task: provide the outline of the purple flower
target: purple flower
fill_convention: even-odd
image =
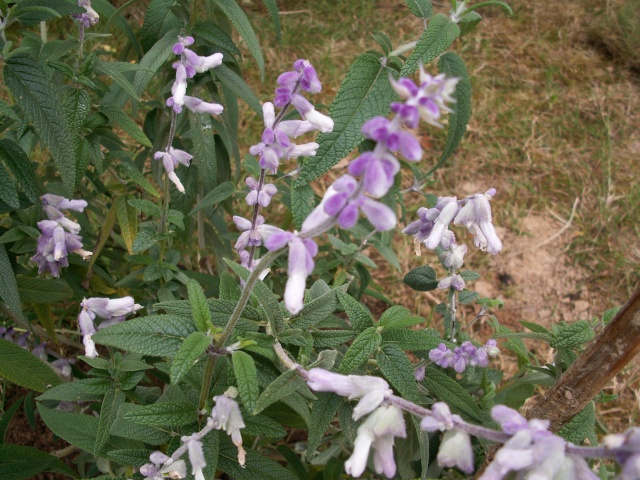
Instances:
[[[366,152],[361,155],[350,163],[348,168],[349,174],[357,176],[364,175],[364,181],[365,191],[374,198],[379,198],[385,195],[394,182],[394,178],[400,167],[398,160],[392,155],[385,151],[377,148],[372,152]]]
[[[194,112],[199,113],[204,113],[214,115],[219,115],[223,112],[224,108],[222,105],[215,103],[211,103],[205,102],[198,98],[190,96],[185,95],[183,98],[184,104],[188,109]]]
[[[259,162],[261,167],[268,170],[273,173],[276,173],[281,159],[286,159],[297,158],[301,156],[314,156],[319,145],[314,142],[298,145],[291,142],[290,138],[296,138],[301,135],[317,128],[308,121],[292,120],[279,122],[276,126],[275,121],[276,118],[273,104],[269,102],[265,102],[262,107],[265,127],[262,137],[261,142],[255,145],[250,148],[250,154],[261,157]]]
[[[265,241],[265,245],[268,250],[277,250],[283,248],[287,243],[289,248],[288,267],[288,277],[285,289],[284,298],[285,306],[290,313],[295,314],[302,310],[304,303],[304,295],[306,287],[306,280],[313,270],[314,266],[313,257],[317,256],[318,248],[314,241],[310,239],[301,239],[293,233],[280,231],[269,236]]]
[[[393,454],[394,437],[406,438],[406,429],[402,411],[398,407],[391,405],[382,405],[373,412],[358,429],[358,433],[354,443],[354,449],[352,455],[345,463],[345,472],[355,477],[359,477],[365,470],[370,449],[374,448],[374,467],[377,473],[383,474],[389,478],[395,476],[396,466]]]
[[[252,222],[249,220],[239,216],[233,216],[233,220],[237,228],[242,231],[234,247],[239,251],[243,250],[248,246],[260,246],[264,240],[276,233],[282,232],[282,230],[276,227],[270,225],[264,224],[264,217],[258,214],[256,221],[255,229],[252,229]]]
[[[439,281],[437,288],[440,289],[444,289],[453,288],[458,291],[462,291],[465,287],[465,283],[463,278],[459,275],[455,275],[449,276]]]
[[[375,141],[382,145],[388,150],[394,152],[400,152],[407,160],[414,161],[419,161],[422,157],[422,149],[417,139],[410,133],[401,129],[397,121],[390,121],[384,117],[378,116],[369,120],[363,125],[362,132],[366,137]]]
[[[175,173],[175,169],[180,163],[188,167],[192,156],[188,152],[174,148],[170,146],[167,151],[159,151],[154,154],[154,159],[158,160],[162,160],[165,169],[167,173],[168,177],[180,192],[185,193],[185,189],[180,180]]]
[[[290,102],[293,94],[297,91],[298,88],[313,94],[320,92],[322,87],[315,70],[308,60],[298,59],[294,64],[294,71],[283,72],[278,78],[277,82],[279,86],[276,90],[275,105],[282,108]]]
[[[173,46],[172,50],[175,55],[181,55],[183,52],[185,47],[192,45],[194,42],[194,38],[190,36],[184,36],[186,37],[178,36],[178,42]]]
[[[307,383],[312,390],[320,392],[333,392],[351,399],[361,399],[354,409],[352,417],[356,420],[376,409],[392,392],[387,382],[383,379],[378,377],[337,374],[321,368],[314,368],[309,370]]]
[[[270,203],[272,198],[277,192],[277,188],[272,184],[263,184],[258,192],[259,182],[251,177],[246,177],[246,184],[250,191],[246,198],[246,203],[251,206],[258,204],[263,207],[267,207]]]
[[[85,9],[85,13],[79,14],[74,14],[73,17],[80,22],[80,23],[84,28],[88,28],[98,23],[99,19],[98,13],[92,8],[90,0],[78,0],[77,4]]]
[[[320,132],[325,133],[331,132],[333,130],[334,124],[333,120],[329,116],[322,114],[316,110],[314,106],[300,94],[295,93],[291,97],[291,104],[300,114],[304,119],[316,127]]]
[[[427,218],[433,221],[433,226],[429,235],[424,242],[425,246],[430,249],[435,249],[441,243],[444,233],[448,228],[449,224],[453,221],[458,211],[458,205],[455,197],[440,197],[435,208],[430,210],[427,214]]]
[[[187,445],[187,447],[189,458],[192,468],[192,473],[196,480],[205,480],[203,470],[206,466],[206,461],[204,457],[203,446],[199,436],[196,433],[189,436],[182,436],[181,441]]]
[[[455,91],[456,84],[460,80],[456,78],[448,78],[443,74],[433,77],[426,73],[422,65],[420,71],[420,85],[416,86],[410,79],[404,78],[397,81],[390,77],[391,85],[401,98],[405,100],[404,104],[400,103],[393,103],[391,108],[406,125],[410,128],[416,128],[418,124],[418,116],[429,124],[441,128],[444,126],[438,121],[442,111],[451,112],[446,103],[456,102],[451,96]]]
[[[461,268],[464,262],[464,256],[467,251],[466,245],[461,245],[459,246],[454,243],[449,246],[449,248],[442,253],[440,258],[444,267],[450,269],[457,270]],[[442,240],[440,243],[442,244]]]
[[[465,205],[459,210],[453,222],[458,225],[464,225],[474,236],[475,245],[482,250],[488,250],[490,253],[495,254],[502,250],[502,243],[496,234],[495,229],[492,223],[491,209],[489,201],[496,193],[496,190],[492,188],[484,194],[476,194],[464,199]]]
[[[213,427],[219,430],[226,431],[234,444],[238,449],[238,461],[241,466],[245,466],[245,452],[243,446],[242,437],[240,431],[245,425],[238,404],[231,396],[232,392],[225,392],[225,394],[213,397],[213,399],[216,403],[211,412],[211,416],[208,421],[212,423]]]

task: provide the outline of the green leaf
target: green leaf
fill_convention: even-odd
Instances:
[[[22,396],[13,401],[10,407],[4,407],[4,411],[0,417],[0,444],[5,443],[7,431],[13,417],[25,398],[26,397]]]
[[[602,320],[604,324],[608,324],[616,315],[621,308],[622,307],[614,307],[605,311],[602,317]]]
[[[154,44],[144,56],[141,60],[139,64],[141,68],[135,75],[133,84],[138,95],[141,95],[145,90],[148,84],[158,71],[169,59],[174,57],[172,50],[172,45],[176,43],[177,37],[179,33],[179,29],[174,29],[165,33],[163,37]]]
[[[256,408],[257,401],[260,394],[256,368],[255,363],[252,357],[246,353],[241,351],[234,351],[232,354],[232,361],[236,383],[243,405],[249,412],[253,412]]]
[[[423,19],[427,19],[431,16],[433,8],[431,0],[405,0],[405,2],[412,14],[418,17]]]
[[[437,275],[434,269],[428,266],[422,266],[413,269],[404,277],[403,282],[411,288],[417,291],[430,291],[436,289],[438,284]]]
[[[87,276],[89,275],[103,248],[111,233],[116,221],[117,215],[116,216],[117,202],[114,200],[103,222],[98,241],[96,246],[93,250],[93,254],[87,268]]]
[[[16,280],[21,299],[25,302],[42,303],[55,303],[72,297],[73,292],[66,282],[59,279],[51,280],[35,277],[18,276]]]
[[[148,200],[140,199],[128,199],[128,204],[144,213],[146,215],[150,216],[161,217],[162,213],[160,207],[156,204]]]
[[[241,467],[237,460],[237,449],[225,435],[224,435],[220,444],[220,450],[218,468],[229,476],[235,480],[298,480],[294,474],[276,462],[268,458],[261,455],[253,449],[247,449],[246,454],[246,465]]]
[[[232,182],[228,181],[217,186],[206,194],[189,213],[191,216],[202,209],[216,205],[230,197],[234,194],[235,188]]]
[[[170,8],[175,4],[175,0],[151,0],[145,14],[144,20],[140,34],[140,42],[144,50],[149,50],[168,29],[180,28],[182,24]],[[177,37],[173,39],[177,42]]]
[[[590,341],[594,338],[595,334],[589,323],[584,320],[580,320],[566,327],[558,327],[559,331],[555,336],[554,340],[550,344],[551,348],[562,349],[571,349],[580,347],[583,344]]]
[[[83,401],[87,402],[100,400],[104,397],[111,387],[112,383],[110,379],[106,378],[89,378],[60,384],[48,390],[35,399],[39,401],[63,401],[78,402]]]
[[[290,323],[293,328],[306,329],[329,317],[334,311],[337,305],[338,301],[336,297],[336,293],[339,289],[334,289],[316,299],[306,303],[301,311],[290,319]]]
[[[291,191],[291,209],[296,229],[301,230],[304,221],[314,209],[315,205],[315,194],[309,184],[305,183],[300,185],[295,184]]]
[[[389,382],[400,394],[404,398],[415,403],[422,403],[423,397],[419,392],[414,375],[414,370],[405,353],[399,348],[392,344],[383,344],[376,357],[380,369],[384,376]]]
[[[266,416],[260,415],[252,415],[243,413],[243,419],[245,423],[245,428],[241,430],[243,434],[247,434],[253,436],[263,436],[274,439],[283,438],[288,432],[277,422]]]
[[[131,256],[133,253],[133,243],[138,233],[138,216],[136,208],[129,205],[128,200],[130,196],[127,195],[119,197],[116,201],[116,212],[122,235],[126,248]]]
[[[122,449],[120,450],[112,450],[107,453],[108,457],[112,458],[124,465],[131,465],[137,467],[139,467],[149,462],[149,457],[153,450],[149,449]]]
[[[544,327],[543,326],[533,322],[523,321],[519,321],[519,323],[525,327],[533,332],[545,334],[550,334],[550,332]]]
[[[370,327],[361,332],[355,339],[345,354],[339,368],[339,372],[345,374],[349,373],[356,369],[366,362],[379,346],[382,340],[382,337],[375,327]]]
[[[596,420],[595,411],[595,402],[589,402],[584,409],[578,413],[565,425],[559,430],[558,434],[568,441],[576,445],[582,445],[585,439],[589,439],[591,445],[598,445],[597,437],[595,429]]]
[[[196,329],[191,320],[169,315],[150,315],[145,317],[137,318],[108,327],[94,334],[92,338],[97,343],[122,349],[137,353],[162,357],[173,356],[177,352],[187,336]]]
[[[337,291],[338,298],[342,306],[347,314],[352,326],[356,331],[361,332],[368,328],[373,326],[373,320],[365,307],[352,297],[344,292],[340,288]]]
[[[263,2],[268,11],[274,25],[276,33],[276,37],[279,43],[281,40],[281,35],[282,29],[278,7],[276,0],[263,0]]]
[[[426,321],[424,318],[411,315],[411,312],[405,308],[400,306],[393,306],[385,311],[379,319],[378,326],[386,329],[399,328],[406,328]]]
[[[32,447],[12,444],[2,444],[0,447],[0,477],[4,480],[18,480],[30,478],[44,471],[50,470],[65,474],[74,478],[78,478],[71,468],[59,459],[47,453]]]
[[[123,415],[123,419],[145,426],[156,427],[183,426],[187,425],[196,421],[198,417],[195,406],[189,403],[167,401],[145,406],[135,406]]]
[[[230,89],[233,93],[246,102],[248,106],[262,118],[263,113],[261,103],[251,88],[240,75],[225,65],[223,64],[212,71],[212,72],[222,85]]]
[[[52,432],[63,439],[83,450],[93,453],[98,453],[94,451],[95,441],[97,434],[99,419],[91,415],[87,415],[78,413],[64,412],[44,407],[42,404],[38,404],[38,411],[42,419]]]
[[[211,126],[210,115],[196,113],[189,110],[188,116],[193,145],[193,163],[197,169],[197,178],[200,191],[208,192],[205,198],[210,196],[215,189],[218,177],[218,170],[214,130]],[[195,207],[190,213],[191,216],[198,210]],[[231,186],[231,192],[233,192],[233,183]]]
[[[0,158],[9,169],[16,179],[29,200],[34,203],[38,201],[39,193],[38,183],[36,179],[35,172],[30,160],[20,146],[9,139],[5,138],[0,140]]]
[[[453,97],[457,100],[449,107],[453,110],[449,115],[447,136],[447,140],[441,156],[439,160],[435,166],[430,169],[431,173],[444,164],[458,146],[466,130],[471,115],[472,109],[471,105],[472,93],[470,77],[464,63],[460,57],[452,52],[448,52],[441,56],[438,62],[438,68],[440,72],[445,74],[450,77],[455,77],[459,78]]]
[[[18,385],[40,392],[44,392],[48,388],[62,383],[54,370],[47,364],[41,361],[31,353],[17,345],[4,339],[0,339],[0,376]]]
[[[427,65],[445,51],[459,35],[460,31],[459,26],[446,15],[439,13],[432,17],[426,29],[407,60],[401,72],[401,76],[406,77],[410,76],[417,70],[420,63]]]
[[[449,405],[454,410],[459,412],[465,419],[487,425],[487,422],[491,422],[487,413],[481,410],[474,399],[457,381],[433,366],[428,365],[423,383],[429,390],[434,395]]]
[[[110,435],[139,441],[153,445],[161,445],[167,442],[171,433],[162,428],[148,426],[136,424],[123,418],[128,412],[136,408],[134,404],[126,403],[119,407],[117,417],[110,429]]]
[[[16,280],[13,270],[4,245],[0,244],[0,297],[11,311],[20,318],[24,318],[20,297]]]
[[[144,176],[130,161],[122,159],[117,168],[118,173],[132,180],[139,186],[145,190],[148,193],[157,198],[160,198],[160,193],[156,189]]]
[[[101,406],[100,414],[97,431],[96,439],[94,447],[94,452],[101,452],[107,443],[109,436],[109,431],[117,416],[118,409],[125,401],[125,393],[119,389],[110,389],[105,396]]]
[[[232,39],[227,34],[227,33],[218,26],[211,22],[207,21],[203,21],[196,24],[191,31],[191,33],[194,37],[199,38],[212,45],[220,47],[232,54],[237,56],[241,56],[241,52],[234,43]]]
[[[429,351],[437,347],[441,343],[446,343],[439,337],[420,330],[414,330],[395,329],[391,330],[385,330],[382,334],[383,344],[395,344],[400,350],[421,351]]]
[[[108,76],[128,94],[132,98],[139,101],[139,95],[135,88],[128,78],[122,73],[124,72],[140,70],[140,66],[126,62],[112,61],[108,63],[98,59],[96,67],[96,74]]]
[[[467,290],[465,289],[458,294],[458,300],[460,304],[464,305],[472,303],[476,300],[479,296],[478,292]]]
[[[199,283],[193,279],[189,279],[187,283],[187,288],[189,300],[192,310],[194,322],[200,332],[207,333],[213,326],[211,313],[208,307],[207,300]]]
[[[4,68],[4,79],[11,92],[45,144],[49,148],[59,170],[68,197],[72,197],[75,189],[77,161],[69,128],[60,100],[60,94],[47,68],[26,53],[16,53],[7,59]]]
[[[171,384],[177,384],[188,372],[195,364],[211,343],[211,339],[203,333],[199,332],[192,332],[185,340],[176,353],[170,368]]]
[[[338,93],[330,109],[330,115],[334,122],[333,132],[320,134],[317,139],[319,147],[312,161],[305,162],[301,169],[299,178],[294,185],[297,189],[323,174],[342,159],[362,141],[364,137],[360,131],[363,124],[373,116],[388,114],[390,102],[394,100],[396,96],[389,82],[389,74],[398,76],[396,71],[382,65],[379,58],[373,54],[365,53],[356,59],[341,85]]]
[[[13,209],[19,209],[20,205],[18,194],[14,186],[14,183],[12,179],[4,166],[4,164],[0,163],[0,199],[10,207]]]
[[[265,388],[263,392],[257,400],[253,412],[254,415],[259,413],[267,407],[272,404],[292,394],[301,388],[306,384],[299,375],[298,371],[294,369],[286,371],[282,374]]]
[[[132,246],[133,253],[141,253],[154,246],[158,242],[159,238],[157,232],[152,228],[141,228],[138,233],[136,237]]]
[[[312,331],[311,333],[315,347],[322,348],[337,347],[351,340],[356,334],[356,332],[349,330],[321,330],[317,331]]]
[[[11,14],[11,18],[17,20],[24,25],[29,26],[36,26],[39,22],[74,14],[82,13],[84,9],[64,0],[21,0]]]
[[[107,116],[111,122],[117,124],[129,135],[135,140],[144,146],[152,148],[152,144],[141,128],[120,108],[113,105],[108,105],[104,104],[100,106],[99,111]]]
[[[261,76],[261,81],[264,81],[265,69],[264,60],[258,39],[246,15],[235,0],[215,0],[217,7],[228,17],[244,41],[247,47],[257,63]]]
[[[322,437],[327,430],[331,422],[335,416],[338,408],[343,401],[341,397],[332,392],[321,392],[317,394],[318,399],[313,405],[311,412],[311,422],[309,429],[307,443],[307,457],[312,458],[315,454],[316,449],[320,444]]]
[[[467,13],[460,19],[459,26],[461,32],[460,35],[461,37],[473,31],[482,19],[482,16],[476,12],[472,11]]]

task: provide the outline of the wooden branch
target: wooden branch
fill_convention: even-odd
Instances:
[[[527,413],[529,418],[548,419],[551,423],[551,431],[558,431],[590,402],[623,367],[629,363],[640,351],[640,290],[638,290],[616,315],[599,336],[595,339],[534,408]]]

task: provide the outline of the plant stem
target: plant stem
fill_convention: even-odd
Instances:
[[[168,173],[165,172],[163,180],[163,192],[162,213],[160,225],[160,232],[163,236],[160,242],[160,254],[159,261],[164,261],[166,250],[166,240],[164,236],[166,229],[170,197]],[[177,119],[177,113],[172,109],[170,128],[167,143],[165,149],[167,153],[172,145],[173,140],[175,136]]]
[[[396,49],[391,52],[390,52],[388,56],[397,56],[407,52],[408,51],[413,49],[417,45],[417,41],[413,41],[406,44],[402,45]]]

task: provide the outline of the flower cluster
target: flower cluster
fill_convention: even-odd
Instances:
[[[78,21],[83,28],[88,28],[98,23],[99,19],[98,13],[92,8],[90,0],[78,0],[77,4],[85,9],[85,13],[79,14],[74,14],[73,18]]]
[[[202,73],[222,64],[223,54],[218,52],[208,56],[200,56],[187,47],[194,43],[194,38],[190,36],[180,37],[172,49],[173,53],[180,56],[180,60],[174,63],[173,67],[176,71],[176,77],[171,89],[172,96],[167,99],[166,105],[172,108],[174,113],[171,119],[171,132],[167,147],[164,151],[159,151],[154,154],[154,159],[161,160],[169,178],[181,193],[185,193],[184,187],[174,171],[181,164],[188,167],[192,157],[188,152],[173,148],[172,144],[176,121],[175,116],[182,112],[183,106],[194,112],[219,115],[223,112],[223,106],[219,104],[206,102],[196,97],[186,95],[188,85],[187,80],[194,77],[198,73]]]
[[[429,352],[429,359],[437,365],[443,368],[453,368],[458,373],[463,373],[468,366],[476,367],[474,366],[487,367],[489,363],[489,359],[500,354],[500,350],[498,349],[496,340],[490,339],[484,346],[478,347],[474,346],[471,342],[467,341],[452,350],[446,347],[444,343],[439,344],[438,347]]]
[[[85,356],[92,358],[98,356],[92,336],[97,331],[94,322],[96,317],[103,319],[97,328],[102,329],[123,321],[128,314],[133,313],[142,308],[142,306],[136,303],[132,297],[129,296],[117,299],[101,298],[96,297],[87,299],[85,298],[81,304],[82,309],[79,314],[78,319],[78,324],[83,337],[83,342],[85,346]]]
[[[67,257],[69,252],[78,253],[85,261],[93,254],[82,249],[82,239],[79,234],[81,228],[79,224],[65,217],[61,210],[72,210],[81,212],[89,205],[83,200],[70,200],[63,197],[51,194],[46,194],[41,197],[43,208],[49,219],[38,222],[38,226],[42,234],[38,239],[37,246],[37,253],[30,259],[38,264],[39,275],[49,270],[54,277],[60,277],[60,268],[69,266]]]
[[[307,380],[308,385],[312,390],[323,392],[330,391],[352,399],[361,398],[353,411],[353,419],[357,420],[369,414],[367,418],[359,428],[354,444],[354,449],[352,454],[345,464],[345,472],[355,477],[359,477],[365,470],[370,449],[374,448],[374,467],[377,473],[383,474],[390,478],[396,474],[396,466],[393,454],[394,437],[406,438],[406,429],[402,411],[398,407],[383,403],[388,396],[392,394],[386,381],[381,378],[351,375],[346,376],[338,374],[319,368],[309,370]]]
[[[626,433],[609,435],[604,437],[603,443],[607,449],[618,449],[614,459],[622,466],[620,474],[616,478],[616,480],[631,480],[640,478],[640,427],[630,428]]]
[[[234,399],[237,394],[236,389],[232,387],[222,395],[213,397],[216,403],[210,415],[207,419],[207,424],[201,431],[181,437],[183,444],[170,456],[158,451],[152,453],[149,458],[150,462],[140,467],[140,473],[145,476],[145,480],[162,480],[167,478],[178,479],[186,478],[187,474],[186,462],[179,458],[187,451],[193,475],[196,480],[205,480],[203,471],[207,464],[203,452],[202,438],[214,429],[226,431],[238,449],[238,461],[241,466],[245,466],[245,457],[246,453],[242,445],[240,430],[245,427],[238,404]]]
[[[584,459],[577,455],[568,454],[566,450],[568,445],[565,440],[549,431],[549,421],[534,419],[528,421],[515,410],[502,405],[498,405],[492,408],[492,418],[500,424],[503,431],[512,436],[496,454],[492,463],[487,468],[479,480],[501,480],[511,471],[519,472],[519,478],[565,478],[591,480],[597,480],[599,477],[593,473]]]
[[[451,223],[465,226],[474,236],[475,245],[482,250],[487,250],[494,255],[502,250],[502,243],[498,237],[492,224],[491,207],[489,202],[496,193],[495,189],[491,188],[484,194],[475,194],[458,201],[456,197],[439,197],[434,208],[420,208],[418,212],[419,220],[412,222],[402,232],[413,236],[421,243],[430,249],[441,248],[448,252],[445,258],[452,268],[462,266],[462,256],[466,253],[466,247],[463,249],[455,244],[455,235],[448,229]]]
[[[376,199],[386,196],[401,165],[395,155],[400,154],[408,161],[419,161],[422,157],[422,150],[418,139],[404,127],[416,128],[421,117],[434,125],[434,118],[439,118],[441,109],[447,111],[446,102],[454,101],[450,96],[458,80],[439,76],[432,79],[421,66],[421,83],[418,87],[410,79],[402,79],[398,82],[392,81],[393,88],[406,102],[392,104],[393,120],[378,116],[369,120],[362,127],[363,136],[377,143],[372,151],[364,152],[349,164],[348,173],[340,177],[327,189],[320,204],[314,209],[303,223],[301,233],[306,237],[316,236],[332,227],[336,222],[340,227],[348,229],[357,223],[360,211],[364,214],[377,231],[388,231],[395,227],[397,220],[394,210]],[[315,124],[315,113],[305,110],[306,106],[294,95],[290,95],[284,87],[290,85],[295,72],[289,72],[278,79],[283,88],[277,90],[277,104],[289,99],[305,118]],[[287,289],[295,289],[295,308],[286,307],[292,312],[301,310],[304,290],[297,282],[287,282]],[[296,69],[301,78],[314,79],[315,70],[305,77],[305,67],[301,64]],[[300,281],[309,274],[310,270],[295,270]],[[272,247],[283,246],[284,242],[273,242]],[[294,294],[285,292],[285,297],[293,298]],[[309,88],[314,89],[313,81],[309,81]],[[265,158],[264,152],[261,161]]]

